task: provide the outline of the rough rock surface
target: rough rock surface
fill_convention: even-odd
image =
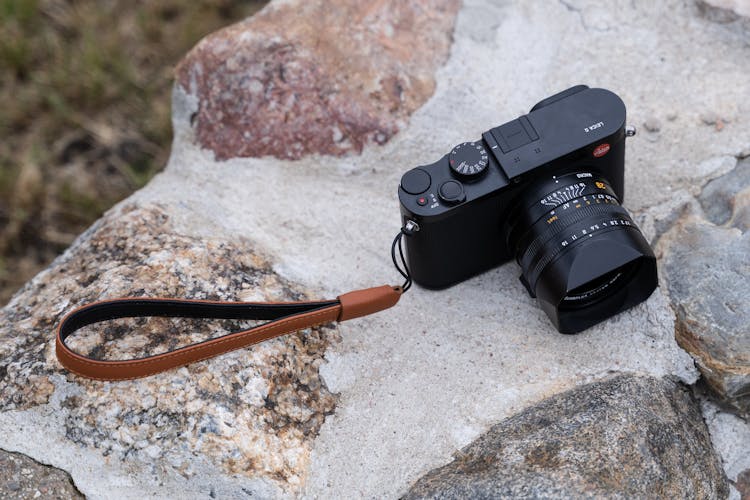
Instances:
[[[387,251],[399,224],[396,187],[404,170],[439,158],[454,145],[525,112],[538,100],[578,82],[609,88],[623,96],[631,124],[650,123],[628,142],[625,202],[652,241],[666,231],[700,195],[703,184],[734,169],[743,151],[750,151],[750,117],[747,33],[740,23],[714,23],[694,2],[614,3],[604,9],[599,1],[501,2],[466,0],[459,12],[447,63],[434,72],[434,93],[385,144],[365,146],[359,156],[307,155],[293,162],[267,156],[216,161],[217,153],[199,146],[201,94],[180,83],[174,93],[175,144],[166,171],[85,234],[53,266],[29,283],[1,313],[0,334],[6,404],[0,412],[0,448],[20,452],[70,472],[80,491],[93,498],[120,496],[221,496],[397,497],[426,472],[450,462],[452,455],[500,421],[562,391],[622,372],[693,383],[698,375],[691,357],[674,342],[675,320],[666,283],[648,301],[577,336],[559,336],[518,282],[518,268],[512,262],[440,293],[414,287],[397,307],[370,317],[268,343],[142,381],[113,384],[89,382],[64,373],[54,359],[52,327],[64,311],[85,300],[134,293],[202,297],[293,297],[300,293],[323,297],[396,280]],[[164,349],[164,331],[204,331],[204,325],[155,321],[143,325],[146,332],[118,342],[124,349]],[[92,348],[91,338],[115,342],[116,325],[105,330],[89,329],[79,348]],[[245,95],[216,81],[213,90],[241,108]],[[288,11],[298,24],[321,25],[302,8]],[[332,134],[311,111],[307,130],[320,130],[323,142]],[[358,103],[358,83],[340,85]],[[451,23],[436,22],[443,34],[449,40]],[[253,39],[240,29],[232,37]],[[273,9],[303,2],[286,0]]]
[[[746,469],[739,474],[736,481],[736,488],[741,496],[741,500],[745,500],[750,497],[750,469]]]
[[[29,499],[39,498],[61,500],[81,499],[83,497],[73,484],[69,475],[63,471],[52,467],[45,466],[25,456],[0,450],[0,498]]]
[[[709,434],[698,406],[688,390],[671,380],[621,375],[611,379],[582,386],[549,399],[494,426],[486,433],[456,454],[454,461],[429,473],[412,486],[404,498],[582,498],[725,498],[729,491],[719,458],[712,452]]]
[[[383,144],[402,127],[406,118],[432,95],[435,87],[434,71],[446,59],[459,0],[348,0],[331,7],[328,2],[274,2],[254,17],[209,36],[187,55],[178,69],[178,81],[199,103],[194,119],[196,139],[204,147],[212,150],[219,159],[271,155],[281,158],[297,159],[311,153],[340,155],[361,149],[367,143]]]
[[[746,415],[750,414],[750,308],[748,279],[750,270],[750,158],[740,161],[732,171],[708,183],[698,198],[710,221],[706,221],[697,213],[687,214],[664,238],[661,244],[665,259],[666,280],[677,317],[676,337],[681,346],[693,355],[708,384],[722,400]]]
[[[701,191],[698,200],[708,220],[715,225],[729,225],[744,231],[750,226],[750,216],[748,209],[750,202],[748,191],[750,191],[750,158],[741,159],[732,171],[708,182]],[[736,214],[734,220],[730,220]]]
[[[750,422],[730,413],[723,411],[710,399],[699,392],[705,421],[708,426],[714,446],[720,456],[732,490],[729,497],[733,499],[740,498],[744,500],[750,497],[750,455],[747,450],[750,445]]]
[[[704,5],[714,8],[728,11],[736,16],[750,17],[750,1],[746,0],[700,0]],[[731,17],[723,19],[731,20]]]
[[[74,247],[20,292],[0,314],[0,368],[4,374],[0,387],[0,410],[23,410],[47,403],[56,386],[52,378],[71,380],[76,388],[59,397],[54,406],[62,410],[59,431],[69,443],[94,450],[103,457],[156,470],[165,466],[188,478],[197,473],[192,455],[197,452],[225,474],[259,475],[294,485],[299,483],[309,457],[311,443],[325,419],[334,409],[336,397],[325,388],[318,371],[328,344],[338,338],[334,329],[322,327],[265,343],[257,349],[231,353],[219,361],[199,363],[147,379],[122,384],[91,381],[65,373],[54,359],[53,329],[65,312],[83,303],[114,296],[167,296],[222,300],[302,300],[303,294],[272,271],[269,264],[245,239],[198,238],[178,233],[166,212],[157,205],[123,205],[93,226]],[[155,354],[251,324],[247,322],[180,320],[153,318],[146,320],[123,320],[83,330],[71,339],[70,347],[94,357],[112,359]],[[211,482],[204,483],[205,494],[211,491]]]

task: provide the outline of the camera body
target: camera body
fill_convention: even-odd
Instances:
[[[545,271],[524,264],[512,234],[520,220],[526,220],[524,229],[540,217],[547,217],[551,234],[557,231],[559,240],[565,233],[549,221],[557,219],[555,209],[562,212],[562,205],[556,201],[598,203],[606,196],[621,203],[624,193],[624,164],[626,129],[626,109],[622,100],[611,91],[578,85],[545,99],[533,107],[529,113],[483,133],[480,141],[461,144],[434,163],[414,168],[403,175],[398,191],[403,225],[410,221],[417,229],[406,238],[406,254],[411,276],[416,283],[430,289],[446,288],[499,265],[515,257],[524,270],[521,280],[533,298],[541,293],[535,283]],[[631,224],[641,240],[632,244],[653,260],[653,254],[628,216],[624,215],[630,222],[598,218],[595,227],[610,230],[610,224]],[[577,280],[561,278],[567,283],[549,286],[561,288],[553,293],[566,295]],[[565,179],[566,190],[554,191],[559,179]],[[560,304],[541,304],[548,314]],[[559,318],[551,316],[558,329],[562,330]],[[654,262],[651,291],[656,286]],[[565,329],[580,331],[580,324]],[[593,236],[584,229],[582,235]],[[579,243],[571,240],[559,244]]]

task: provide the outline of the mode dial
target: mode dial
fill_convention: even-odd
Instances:
[[[467,142],[455,146],[451,152],[449,158],[449,163],[452,171],[464,178],[475,178],[484,173],[488,164],[488,156],[487,152],[481,144],[476,142]]]

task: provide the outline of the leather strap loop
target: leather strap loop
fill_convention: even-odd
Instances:
[[[335,300],[314,302],[290,302],[268,303],[246,302],[226,302],[199,300],[144,298],[124,298],[101,301],[80,307],[64,317],[57,329],[56,352],[59,361],[69,371],[85,377],[101,380],[124,380],[144,377],[218,355],[299,330],[335,321],[342,321],[374,313],[395,305],[403,292],[400,287],[382,286],[346,293]],[[135,359],[111,361],[94,359],[74,352],[66,344],[65,340],[78,329],[91,324],[115,319],[142,316],[181,317],[226,319],[269,320],[267,323],[242,331],[229,334],[156,355]]]

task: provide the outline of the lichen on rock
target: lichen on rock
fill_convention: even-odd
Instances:
[[[67,380],[77,386],[77,393],[64,399],[65,434],[70,443],[94,449],[111,460],[133,461],[154,467],[170,467],[184,476],[191,475],[191,455],[197,451],[230,473],[267,477],[293,488],[305,472],[310,444],[326,417],[335,410],[336,397],[328,391],[317,372],[327,346],[339,338],[335,328],[321,326],[142,380],[119,383],[95,382],[67,373]],[[50,375],[64,372],[54,358],[54,328],[63,314],[75,306],[98,299],[129,295],[179,297],[221,300],[240,300],[248,293],[262,293],[261,300],[300,300],[305,293],[274,273],[269,262],[246,240],[204,239],[177,234],[166,209],[153,205],[127,205],[110,213],[87,232],[51,268],[28,284],[0,314],[0,365],[4,374],[0,387],[0,409],[26,409],[45,403],[54,390]],[[249,325],[238,322],[152,318],[91,325],[72,338],[72,345],[80,351],[100,358],[137,357],[174,348]]]

